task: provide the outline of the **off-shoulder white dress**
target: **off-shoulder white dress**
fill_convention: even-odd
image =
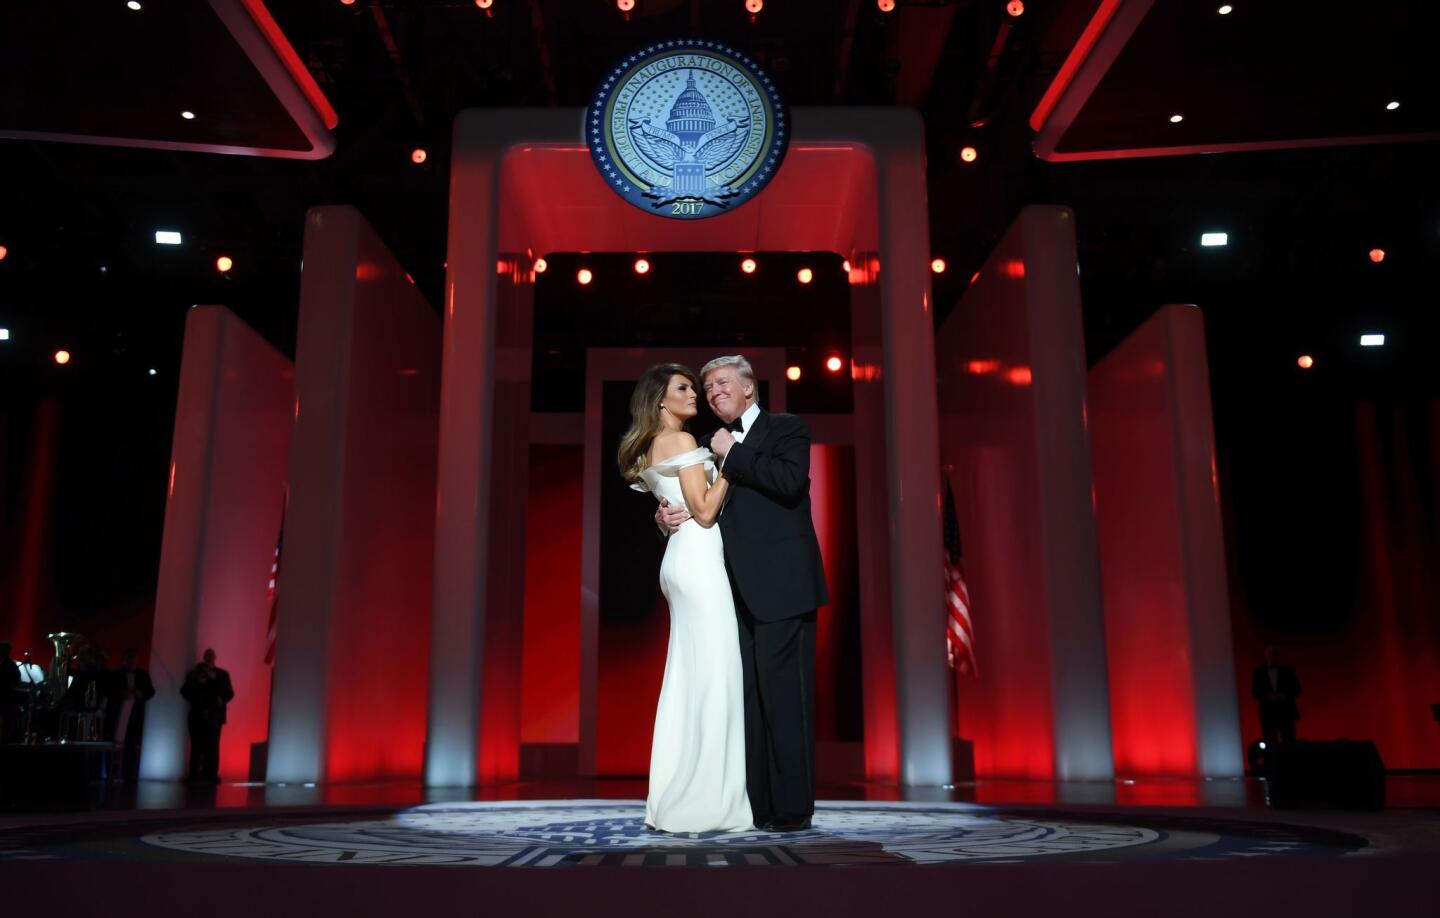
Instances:
[[[718,525],[706,529],[692,518],[670,536],[659,572],[660,586],[670,608],[670,630],[666,663],[653,734],[646,823],[670,833],[751,829],[754,820],[747,795],[743,689],[736,614],[724,558],[722,536]],[[680,469],[703,464],[709,482],[716,478],[714,455],[707,449],[697,449],[673,457],[644,470],[636,487],[679,506],[685,503],[679,480]]]

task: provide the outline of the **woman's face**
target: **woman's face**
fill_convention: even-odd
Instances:
[[[675,374],[670,378],[662,404],[668,412],[683,421],[694,417],[697,412],[697,393],[691,382],[685,375]]]

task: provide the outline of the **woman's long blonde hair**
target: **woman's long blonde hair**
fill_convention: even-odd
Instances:
[[[685,377],[697,389],[696,377],[690,369],[677,363],[656,364],[647,370],[637,382],[630,401],[631,424],[621,439],[617,455],[617,461],[621,475],[628,481],[638,481],[641,473],[648,465],[648,451],[656,436],[664,430],[660,407],[667,393],[671,379],[677,375]]]

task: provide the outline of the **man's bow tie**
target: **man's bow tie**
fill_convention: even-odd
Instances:
[[[743,421],[743,417],[738,417],[726,424],[726,429],[734,433],[743,433],[744,429]]]

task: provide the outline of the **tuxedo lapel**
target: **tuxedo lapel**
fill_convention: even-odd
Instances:
[[[757,447],[768,431],[769,427],[769,413],[762,409],[756,419],[750,431],[746,433],[743,445],[752,448]]]

